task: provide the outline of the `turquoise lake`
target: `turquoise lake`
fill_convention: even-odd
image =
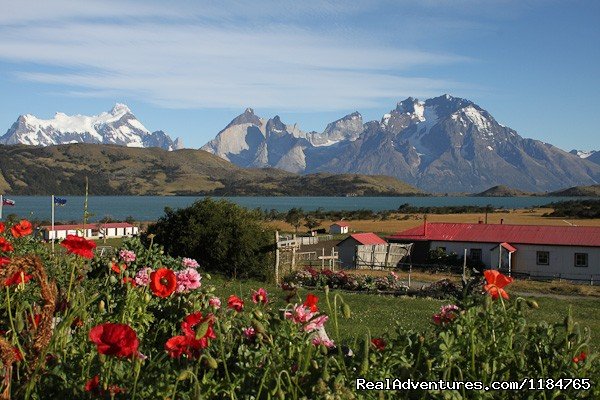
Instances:
[[[574,198],[560,197],[524,197],[502,198],[480,197],[222,197],[247,208],[274,209],[280,211],[286,211],[294,207],[300,207],[306,210],[315,210],[320,207],[326,210],[356,210],[360,209],[383,210],[393,210],[406,203],[415,206],[449,206],[472,205],[484,206],[489,204],[497,208],[523,208],[542,205],[558,201],[570,200]],[[93,214],[90,220],[94,221],[109,216],[115,219],[124,219],[129,216],[141,221],[155,220],[164,214],[164,207],[179,208],[184,207],[203,197],[184,196],[180,197],[160,196],[90,196],[88,200],[88,211]],[[15,214],[25,218],[45,220],[51,218],[51,196],[6,196],[16,202],[15,206],[3,206],[3,220],[9,214]],[[67,199],[66,206],[57,206],[55,220],[60,221],[82,220],[84,196],[60,196]]]

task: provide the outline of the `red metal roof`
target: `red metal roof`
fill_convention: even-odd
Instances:
[[[90,223],[86,225],[86,229],[95,229],[99,227],[102,228],[126,228],[133,227],[133,225],[126,223],[107,223],[98,225],[97,223]],[[84,225],[78,224],[72,224],[70,225],[55,225],[54,228],[55,231],[68,230],[82,230]],[[40,228],[48,231],[52,230],[52,226],[43,226]]]
[[[513,246],[508,243],[504,242],[499,245],[504,248],[510,252],[514,252],[518,250]]]
[[[426,230],[422,225],[400,232],[388,237],[389,240],[418,241],[450,241],[500,243],[506,242],[514,244],[533,244],[587,246],[600,247],[600,227],[566,226],[513,225],[505,224],[481,224],[459,223],[427,223]]]
[[[360,243],[364,245],[371,245],[386,244],[387,242],[383,239],[377,235],[373,233],[360,233],[356,234],[353,234],[349,236],[351,237]]]
[[[341,227],[349,227],[349,224],[343,221],[338,221],[331,224],[333,225],[337,225]]]

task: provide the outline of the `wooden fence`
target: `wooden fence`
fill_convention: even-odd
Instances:
[[[402,244],[390,243],[392,244],[370,245],[360,245],[356,246],[355,263],[355,268],[359,269],[363,269],[367,268],[374,269],[395,268],[401,260],[410,255],[412,244]]]

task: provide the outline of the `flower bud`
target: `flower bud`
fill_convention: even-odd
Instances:
[[[118,282],[117,278],[113,275],[111,275],[109,279],[109,282],[112,284],[116,284]]]
[[[539,307],[538,303],[534,300],[528,299],[527,302],[527,304],[530,308],[535,309],[539,309]]]
[[[255,318],[259,318],[259,319],[263,317],[263,313],[260,310],[256,309],[253,312],[253,314],[257,317]]]
[[[206,359],[206,363],[209,368],[213,369],[217,369],[218,367],[218,362],[211,356],[207,356]]]
[[[104,313],[105,311],[105,304],[104,300],[101,300],[98,304],[98,309],[100,313]]]
[[[146,293],[144,297],[145,302],[150,302],[152,298],[152,296],[148,293]]]
[[[193,372],[189,370],[184,370],[178,375],[177,380],[180,381],[188,380],[193,378]]]
[[[252,323],[252,324],[254,328],[257,333],[263,334],[267,331],[266,330],[263,324],[257,320],[253,318]]]
[[[343,303],[342,308],[342,315],[347,319],[351,318],[351,310],[348,304],[347,303]]]

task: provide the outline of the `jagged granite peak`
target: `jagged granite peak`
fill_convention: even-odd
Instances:
[[[530,192],[551,191],[568,186],[589,185],[600,183],[600,165],[596,164],[600,151],[584,159],[537,140],[523,138],[515,131],[498,123],[491,114],[470,100],[446,95],[423,100],[410,97],[397,103],[395,108],[383,116],[381,120],[364,123],[360,114],[355,112],[328,124],[322,133],[314,132],[304,133],[296,126],[285,125],[277,116],[269,120],[267,129],[257,125],[245,126],[244,133],[227,145],[218,137],[203,148],[242,166],[269,166],[302,173],[326,172],[331,173],[356,173],[392,176],[431,192],[479,192],[497,185],[503,185]]]
[[[83,115],[68,115],[58,111],[52,119],[42,119],[30,114],[18,116],[17,120],[0,140],[1,144],[20,144],[42,146],[75,143],[113,144],[131,147],[159,147],[170,150],[175,148],[173,140],[165,133],[161,131],[151,133],[133,114],[127,105],[118,103],[108,112],[104,112],[98,115],[89,116]],[[178,146],[183,145],[179,139]]]
[[[345,140],[352,141],[356,140],[364,130],[364,126],[362,116],[358,111],[356,111],[328,124],[322,134],[312,133],[311,143],[316,146],[320,146],[331,145]]]
[[[260,117],[256,116],[252,108],[246,108],[244,112],[236,117],[227,125],[225,129],[235,125],[252,124],[260,127],[263,123]]]

